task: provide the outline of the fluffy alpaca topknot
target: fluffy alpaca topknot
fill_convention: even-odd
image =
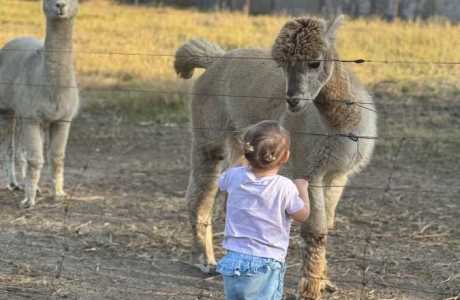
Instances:
[[[284,25],[274,43],[272,50],[272,56],[279,65],[283,65],[289,62],[293,62],[301,60],[311,60],[318,59],[327,46],[323,36],[326,30],[326,25],[324,20],[313,17],[300,17],[289,21]]]

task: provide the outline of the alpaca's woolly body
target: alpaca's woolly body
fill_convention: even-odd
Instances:
[[[72,59],[72,30],[73,20],[57,21],[48,20],[47,25],[47,31],[45,42],[32,38],[17,38],[7,43],[0,51],[0,109],[10,110],[14,112],[17,118],[30,118],[39,121],[49,122],[61,120],[72,120],[78,110],[79,102],[77,84]]]

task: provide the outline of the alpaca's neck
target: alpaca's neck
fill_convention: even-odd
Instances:
[[[73,70],[72,36],[73,30],[73,19],[53,20],[47,18],[46,35],[44,49],[44,58],[45,76],[51,85],[55,85],[61,87],[67,87],[75,84],[75,78]]]
[[[358,125],[361,117],[359,108],[355,105],[346,105],[351,101],[355,100],[352,93],[350,80],[348,71],[343,66],[341,62],[334,62],[335,66],[331,77],[327,84],[323,88],[315,101],[315,103],[325,122],[331,128],[341,131],[345,131],[350,130]]]

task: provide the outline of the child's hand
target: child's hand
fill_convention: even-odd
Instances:
[[[304,222],[308,217],[310,213],[310,208],[308,192],[308,181],[304,179],[295,179],[294,182],[295,185],[298,190],[300,198],[302,199],[305,205],[301,210],[290,216],[296,221],[299,222]]]
[[[300,190],[304,190],[304,191],[308,190],[308,181],[302,178],[298,178],[300,179],[295,179],[294,182],[298,189]]]

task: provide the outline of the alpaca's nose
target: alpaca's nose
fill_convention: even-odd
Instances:
[[[296,107],[299,103],[300,100],[297,98],[288,97],[286,101],[287,101],[288,105],[292,107]]]

